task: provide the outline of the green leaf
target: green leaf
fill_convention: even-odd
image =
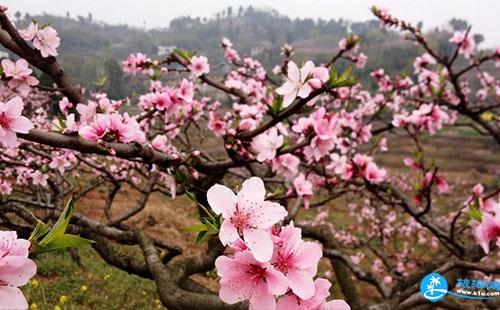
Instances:
[[[205,241],[207,237],[207,231],[203,231],[199,232],[196,238],[196,243],[201,243]]]
[[[336,81],[338,78],[338,74],[335,66],[333,64],[332,67],[330,70],[330,81]]]
[[[482,221],[482,214],[479,210],[479,199],[480,198],[476,197],[474,203],[469,206],[469,212],[468,210],[465,214],[472,219],[477,221],[480,222]]]
[[[276,116],[282,109],[282,105],[283,99],[281,96],[277,96],[276,98],[275,96],[272,104],[270,108],[270,111],[271,115]]]
[[[44,237],[50,230],[50,228],[44,223],[38,219],[36,219],[37,223],[29,238],[29,241],[35,241],[40,239]]]
[[[219,231],[219,225],[215,222],[216,223],[209,222],[211,221],[206,221],[207,233],[210,235],[217,235]]]
[[[95,85],[101,88],[106,84],[107,80],[107,76],[103,75],[105,76],[98,77],[96,81],[92,83]]]
[[[72,196],[68,201],[61,215],[49,233],[40,241],[39,245],[43,246],[47,244],[56,238],[56,237],[64,234],[70,221],[72,215],[74,211],[74,202]]]
[[[332,88],[346,87],[354,85],[357,83],[356,79],[352,72],[353,68],[350,64],[343,73],[338,77],[334,67],[331,71],[330,81],[329,86]]]
[[[0,76],[4,74],[4,70],[2,66],[0,64]]]
[[[184,228],[185,231],[192,232],[197,232],[206,231],[208,230],[207,225],[203,224],[197,224],[199,225],[195,225],[189,226]]]
[[[75,247],[89,245],[94,241],[70,234],[61,234],[63,235],[58,235],[53,238],[50,242],[43,245],[39,244],[38,251],[40,253],[44,252],[48,252],[70,247]]]
[[[182,58],[186,60],[190,60],[195,54],[196,56],[196,52],[190,52],[186,50],[179,49],[175,49],[174,52]]]

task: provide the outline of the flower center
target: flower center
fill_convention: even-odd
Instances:
[[[294,255],[293,253],[292,253],[288,255],[278,254],[277,262],[272,265],[276,266],[274,267],[283,273],[285,274],[287,273],[289,268],[293,267],[293,262],[292,264],[291,260]]]
[[[240,234],[245,229],[246,229],[250,228],[249,221],[249,215],[243,212],[241,212],[237,207],[236,211],[231,218],[231,222],[237,229]]]
[[[10,128],[10,124],[11,120],[5,113],[6,112],[1,112],[0,115],[0,127],[1,127],[5,129],[9,129]]]
[[[259,280],[265,281],[266,279],[266,268],[261,267],[260,265],[250,264],[250,268],[247,271],[248,274],[251,279],[254,280],[261,281]]]

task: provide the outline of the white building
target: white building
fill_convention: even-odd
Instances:
[[[9,53],[0,50],[0,59],[7,58],[9,58]]]
[[[163,56],[171,54],[177,47],[173,45],[169,46],[158,46],[158,56]]]

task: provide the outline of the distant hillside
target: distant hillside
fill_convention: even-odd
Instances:
[[[75,80],[89,88],[93,89],[93,82],[100,77],[108,76],[107,90],[113,98],[130,95],[132,91],[140,91],[144,87],[122,74],[119,63],[131,52],[143,52],[154,58],[158,52],[158,46],[175,46],[182,49],[195,50],[209,57],[213,71],[221,73],[223,57],[219,44],[221,37],[229,37],[241,54],[248,54],[258,59],[269,69],[281,61],[280,48],[284,43],[290,43],[296,48],[296,56],[299,60],[309,58],[318,62],[327,61],[337,48],[337,43],[348,31],[360,36],[362,41],[361,50],[370,56],[367,67],[358,73],[362,80],[371,69],[383,67],[389,72],[410,71],[411,60],[421,52],[412,45],[404,41],[398,33],[381,29],[378,22],[374,20],[363,22],[351,23],[346,20],[334,20],[292,19],[272,10],[263,10],[250,7],[236,10],[229,8],[210,19],[203,18],[180,17],[171,21],[169,27],[147,31],[125,25],[110,25],[92,20],[92,16],[74,18],[49,15],[31,16],[17,16],[18,25],[25,26],[33,19],[42,24],[51,23],[58,31],[63,42],[59,50],[65,68]],[[441,30],[435,30],[432,37],[442,51],[448,50],[452,47],[448,44],[449,33]],[[465,21],[452,20],[450,28],[461,29],[468,26]]]

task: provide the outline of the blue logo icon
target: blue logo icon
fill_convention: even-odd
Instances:
[[[420,284],[420,292],[425,298],[431,302],[436,302],[444,298],[448,292],[448,285],[445,278],[441,275],[437,273],[430,273],[424,277]]]

